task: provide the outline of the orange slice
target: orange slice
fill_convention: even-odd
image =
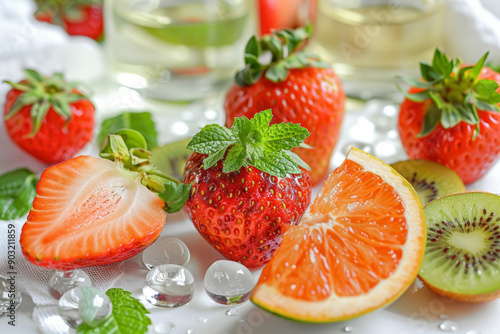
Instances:
[[[426,237],[426,227],[423,209],[418,197],[410,184],[393,169],[378,159],[360,150],[352,148],[342,165],[332,173],[299,225],[289,230],[285,235],[281,245],[271,260],[264,269],[250,299],[257,305],[280,316],[304,322],[331,322],[345,320],[362,315],[391,303],[410,286],[417,274],[424,252]]]

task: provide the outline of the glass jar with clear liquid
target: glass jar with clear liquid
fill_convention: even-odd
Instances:
[[[318,53],[324,61],[332,63],[336,71],[344,80],[349,95],[360,95],[367,90],[373,95],[377,95],[384,90],[394,90],[395,76],[403,74],[418,75],[419,62],[431,62],[434,50],[441,44],[443,0],[318,0],[316,13],[315,36],[311,46],[314,52]]]
[[[250,0],[111,0],[106,3],[106,46],[112,77],[120,84],[138,90],[147,97],[170,101],[191,101],[204,98],[212,94],[222,92],[230,83],[237,68],[243,66],[243,56],[245,44],[255,31],[254,1]]]

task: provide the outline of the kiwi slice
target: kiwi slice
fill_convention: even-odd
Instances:
[[[445,166],[432,161],[415,159],[398,162],[391,165],[395,170],[411,183],[423,204],[427,203],[439,197],[453,193],[464,192],[466,189],[464,184],[456,172]]]
[[[427,225],[427,241],[425,253],[420,270],[419,276],[430,289],[449,298],[466,302],[482,302],[491,300],[500,296],[500,196],[484,192],[468,192],[444,196],[429,203],[424,208]]]
[[[187,160],[192,152],[192,151],[186,148],[191,139],[190,137],[186,139],[156,147],[152,151],[151,162],[162,172],[179,180],[182,180],[183,171]]]

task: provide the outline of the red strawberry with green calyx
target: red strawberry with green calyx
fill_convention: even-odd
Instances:
[[[36,196],[26,222],[23,226],[20,241],[23,252],[27,259],[36,265],[57,270],[66,270],[121,261],[137,254],[154,242],[161,232],[166,220],[165,212],[172,213],[181,209],[189,194],[190,187],[162,174],[150,161],[151,153],[146,150],[146,141],[137,131],[125,129],[107,137],[99,158],[88,156],[79,156],[49,167],[43,172],[37,185]]]
[[[310,177],[302,167],[308,167],[298,156],[288,150],[300,145],[309,134],[308,130],[297,124],[281,123],[269,126],[273,116],[270,109],[257,114],[250,120],[245,117],[238,117],[230,130],[215,124],[204,127],[188,144],[188,148],[195,151],[189,158],[184,171],[184,182],[192,185],[190,196],[186,203],[186,208],[193,224],[206,241],[228,259],[239,262],[249,268],[257,268],[268,262],[281,242],[283,236],[290,227],[298,224],[310,201],[311,193]]]
[[[76,89],[78,83],[66,83],[61,73],[55,74],[51,77],[45,78],[36,71],[25,69],[26,79],[18,83],[6,82],[13,87],[7,95],[4,107],[4,120],[6,130],[12,140],[22,149],[44,163],[51,164],[60,162],[73,156],[85,146],[92,138],[94,123],[95,108],[86,96]]]
[[[86,36],[98,41],[102,40],[103,36],[103,0],[35,0],[38,8],[34,15],[37,20],[45,22],[52,23],[59,25],[65,29],[69,35],[79,35]]]
[[[422,159],[434,161],[455,170],[465,184],[469,184],[481,178],[495,163],[500,155],[500,117],[499,108],[500,96],[499,92],[500,74],[484,66],[488,52],[473,66],[463,66],[459,60],[450,60],[437,49],[432,64],[421,64],[422,79],[402,78],[413,87],[405,94],[406,98],[400,107],[398,128],[403,146],[411,159]]]
[[[272,108],[273,124],[284,122],[298,123],[309,130],[311,134],[305,142],[311,149],[299,148],[293,149],[311,168],[311,182],[314,187],[327,174],[330,158],[337,141],[344,112],[345,94],[340,80],[329,66],[319,61],[317,56],[299,50],[311,36],[311,26],[294,30],[280,30],[259,40],[255,37],[250,38],[245,51],[245,68],[237,73],[234,84],[227,93],[224,105],[226,116],[226,127],[232,126],[236,117],[245,116],[249,118],[262,110]]]

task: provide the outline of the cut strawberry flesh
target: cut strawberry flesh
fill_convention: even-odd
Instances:
[[[162,209],[164,202],[140,183],[137,179],[138,174],[118,168],[116,164],[108,160],[86,156],[81,156],[47,168],[43,173],[37,187],[37,196],[34,201],[33,207],[23,228],[21,239],[21,244],[24,253],[31,262],[44,267],[64,270],[119,261],[135,255],[151,244],[160,234],[165,222],[165,213]]]

